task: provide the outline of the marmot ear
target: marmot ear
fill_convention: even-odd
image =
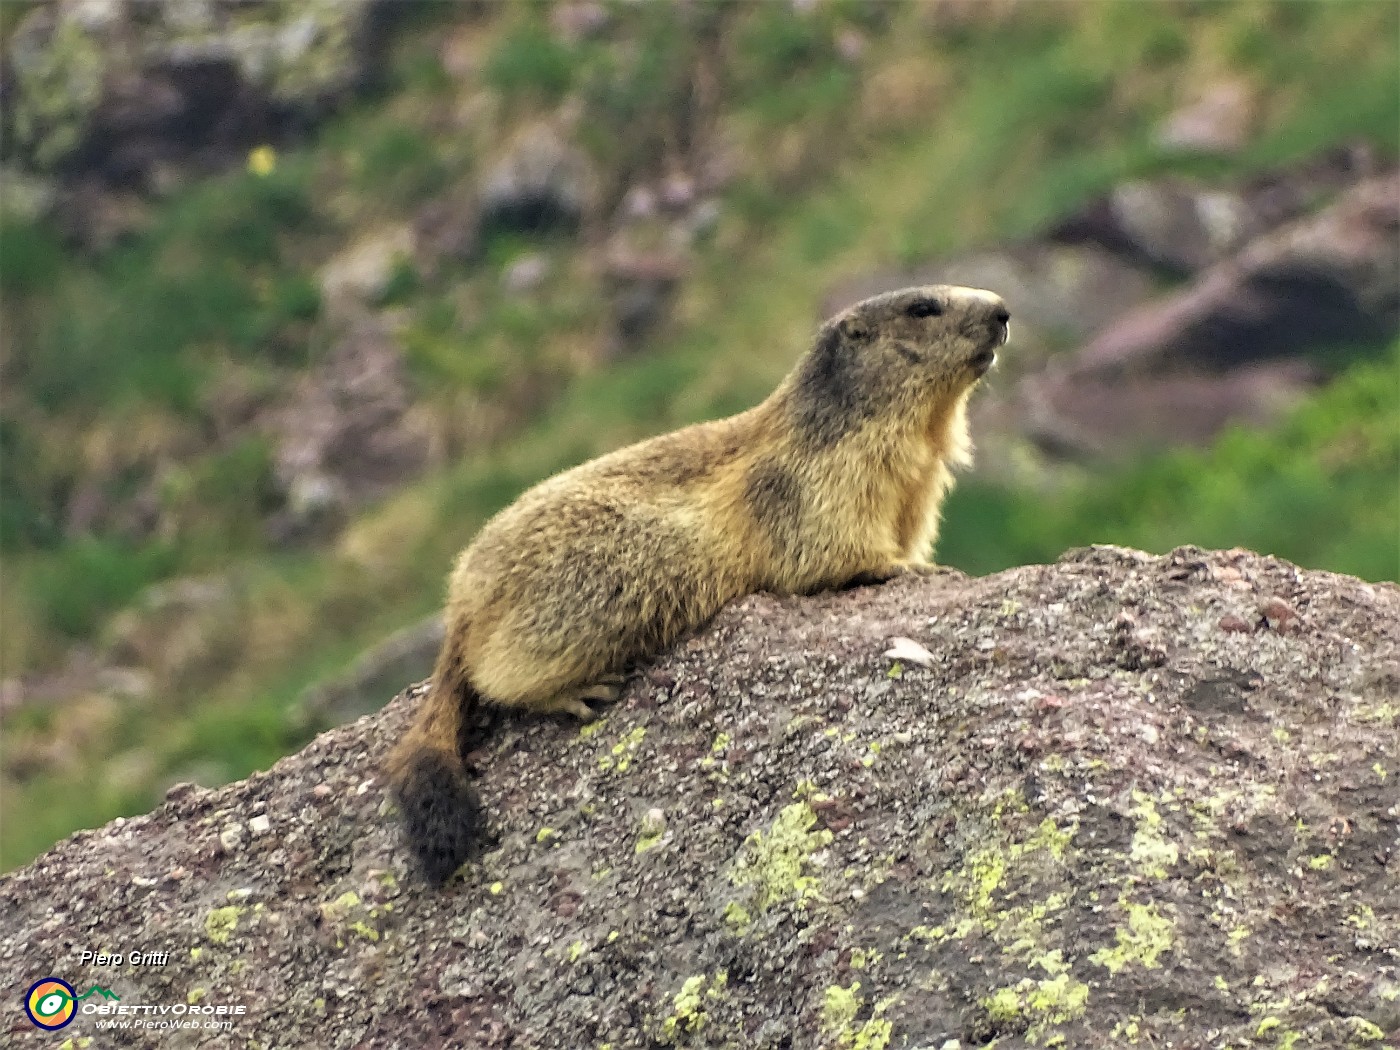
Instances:
[[[843,339],[848,342],[860,344],[868,342],[873,334],[871,328],[864,322],[855,318],[848,317],[840,322],[840,329]]]

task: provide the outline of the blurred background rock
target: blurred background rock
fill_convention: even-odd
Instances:
[[[980,460],[949,503],[939,559],[975,573],[1052,557],[1071,544],[1244,546],[1378,581],[1400,576],[1400,10],[1391,0],[1309,3],[972,2],[554,3],[59,0],[0,5],[0,296],[0,496],[3,783],[0,787],[0,867],[18,865],[70,830],[148,808],[174,780],[222,781],[266,765],[327,724],[371,710],[428,668],[440,631],[434,613],[450,558],[487,516],[536,479],[623,442],[755,403],[783,376],[820,317],[865,294],[919,280],[994,286],[1015,315],[1012,346],[975,407]]]

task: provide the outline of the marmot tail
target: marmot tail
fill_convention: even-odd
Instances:
[[[451,646],[445,646],[438,659],[427,696],[423,699],[414,724],[389,758],[388,769],[409,841],[426,875],[435,883],[444,884],[469,855],[479,834],[481,813],[478,796],[469,779],[464,760],[468,749],[468,730],[480,695],[466,678]]]

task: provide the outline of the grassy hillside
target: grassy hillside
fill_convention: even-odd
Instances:
[[[299,692],[377,638],[436,607],[449,558],[487,516],[536,479],[624,441],[753,404],[784,374],[813,325],[821,290],[846,274],[1026,234],[1125,177],[1167,170],[1234,176],[1362,134],[1392,157],[1400,146],[1400,11],[1388,2],[1345,4],[1029,4],[1012,16],[939,20],[912,6],[829,3],[803,18],[781,3],[699,8],[685,20],[663,5],[619,5],[608,33],[571,44],[549,32],[544,9],[503,6],[476,20],[447,5],[399,28],[386,84],[271,164],[193,182],[140,206],[139,230],[99,253],[76,254],[50,226],[6,223],[0,254],[6,311],[0,641],[5,676],[57,669],[77,645],[101,648],[137,617],[149,585],[191,574],[218,578],[233,596],[206,626],[206,651],[130,698],[97,691],[65,707],[27,709],[5,726],[0,867],[21,863],[64,832],[147,807],[170,779],[238,777],[298,745],[308,730],[287,713]],[[385,292],[421,403],[452,455],[448,463],[362,511],[328,543],[288,548],[271,541],[261,523],[276,498],[268,439],[224,419],[229,390],[254,401],[274,398],[323,356],[330,338],[315,271],[348,241],[472,186],[496,142],[570,99],[605,201],[715,142],[736,170],[721,192],[719,223],[692,248],[673,317],[638,355],[607,361],[596,350],[603,319],[597,230],[539,235],[489,230],[477,259],[422,273],[405,264]],[[1048,491],[967,478],[948,507],[941,559],[977,573],[1046,558],[1079,543],[1249,545],[1312,565],[1387,580],[1400,575],[1396,347],[1377,351],[1276,431],[1231,434],[1210,451],[1169,455]],[[1246,78],[1260,93],[1260,130],[1241,157],[1187,162],[1154,147],[1151,128],[1181,100],[1181,85],[1227,73]],[[155,525],[137,528],[114,519],[75,535],[62,516],[75,490],[96,483],[115,508],[139,491]],[[505,291],[502,274],[526,253],[549,260],[549,277],[527,301]],[[484,437],[472,433],[463,407],[499,407],[505,423]],[[857,62],[837,54],[842,32],[865,41]],[[450,72],[443,41],[467,58]]]

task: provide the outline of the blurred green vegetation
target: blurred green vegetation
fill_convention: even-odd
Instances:
[[[26,396],[42,410],[109,409],[126,401],[140,401],[179,413],[195,412],[208,358],[218,353],[239,358],[300,352],[287,323],[314,319],[319,306],[315,285],[283,249],[287,241],[310,228],[315,220],[308,197],[307,166],[293,159],[265,177],[239,172],[195,185],[160,209],[150,230],[97,259],[67,262],[54,232],[6,224],[2,274],[16,332],[12,365]]]
[[[558,101],[572,85],[578,66],[577,57],[572,49],[556,37],[544,24],[532,18],[516,22],[500,39],[490,55],[484,71],[486,83],[509,98],[548,102]]]
[[[844,275],[1027,234],[1124,178],[1169,170],[1232,178],[1362,135],[1392,158],[1400,148],[1399,9],[1384,0],[1341,3],[1025,5],[1014,18],[932,22],[915,5],[828,3],[799,18],[787,4],[618,6],[604,35],[562,43],[537,5],[504,5],[474,22],[448,4],[403,25],[380,92],[342,113],[262,175],[241,169],[193,182],[150,204],[150,222],[102,252],[77,256],[49,226],[5,223],[0,273],[9,330],[0,462],[0,653],[5,675],[56,669],[74,643],[100,647],[113,619],[155,582],[197,573],[238,579],[243,621],[216,673],[88,714],[104,730],[75,763],[48,765],[7,784],[0,802],[0,868],[23,862],[65,832],[148,807],[174,776],[217,782],[265,765],[306,738],[294,699],[381,636],[436,608],[450,558],[485,518],[538,478],[632,439],[752,405],[785,373],[811,329],[820,290]],[[715,233],[697,248],[672,322],[642,354],[595,367],[586,350],[604,323],[605,297],[576,237],[494,234],[477,260],[426,273],[401,265],[382,298],[400,316],[399,339],[422,401],[451,427],[477,403],[499,407],[506,421],[494,439],[360,513],[331,545],[279,551],[261,524],[275,501],[272,447],[261,437],[222,438],[210,391],[231,378],[262,392],[293,384],[325,349],[316,269],[365,228],[410,219],[427,198],[469,194],[481,160],[509,126],[456,120],[465,86],[438,58],[446,32],[468,40],[488,112],[523,123],[577,97],[579,139],[597,163],[605,204],[716,138],[741,158]],[[1057,486],[1018,488],[965,478],[947,507],[939,560],[979,573],[1056,557],[1065,547],[1109,541],[1161,551],[1181,543],[1252,547],[1314,566],[1385,580],[1400,577],[1399,346],[1377,348],[1277,428],[1229,433],[1209,450],[1167,454]],[[1161,153],[1150,134],[1185,78],[1242,75],[1262,91],[1261,131],[1239,158],[1188,161]],[[161,464],[156,530],[142,539],[115,532],[72,536],[58,513],[94,473],[120,498]],[[41,709],[8,721],[1,746],[12,770],[59,717]],[[551,275],[528,301],[504,293],[501,274],[527,252],[547,257]],[[867,35],[860,68],[839,56],[838,32]]]

